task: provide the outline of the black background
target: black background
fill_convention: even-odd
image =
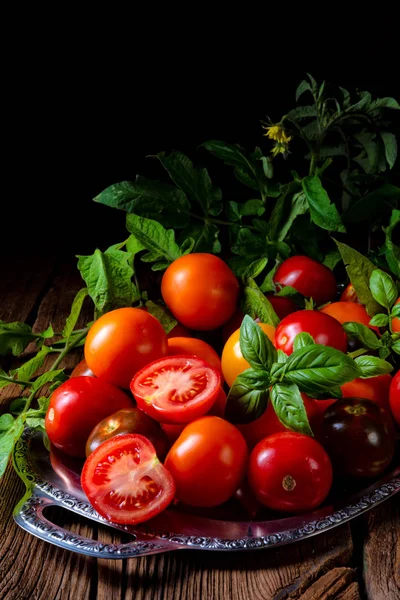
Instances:
[[[126,23],[117,43],[118,27],[113,28],[113,40],[109,35],[112,27],[97,30],[92,22],[90,39],[84,26],[62,33],[56,29],[48,36],[34,35],[25,43],[23,58],[16,59],[9,47],[4,83],[6,108],[3,112],[3,188],[1,202],[1,224],[2,259],[15,252],[50,252],[87,253],[124,239],[124,214],[93,203],[91,199],[110,183],[133,178],[137,173],[162,178],[163,172],[157,161],[145,156],[175,149],[188,153],[194,162],[207,166],[217,184],[224,186],[224,172],[206,152],[198,149],[200,143],[212,138],[241,143],[250,148],[259,145],[269,150],[259,122],[268,116],[275,121],[294,105],[295,88],[308,70],[318,80],[324,79],[352,90],[365,89],[379,96],[398,96],[398,43],[395,36],[395,17],[390,15],[370,17],[368,24],[331,24],[329,15],[325,15],[318,26],[302,28],[293,16],[291,23],[255,15],[240,25],[241,15],[234,25],[226,17],[219,26],[204,15],[199,23],[194,15],[172,27],[163,24],[161,15],[156,31],[149,16],[130,25]]]

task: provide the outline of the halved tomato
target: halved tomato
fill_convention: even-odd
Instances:
[[[141,410],[161,423],[187,423],[206,414],[216,400],[221,384],[221,374],[204,361],[195,356],[183,355],[164,357],[149,364],[138,372],[132,380],[130,388]]]
[[[87,458],[82,471],[81,479],[82,487],[90,502],[100,515],[112,522],[127,524],[135,524],[148,520],[163,511],[174,498],[175,490],[174,480],[169,472],[157,458],[154,447],[145,437],[138,434],[127,434],[115,437],[103,443]]]

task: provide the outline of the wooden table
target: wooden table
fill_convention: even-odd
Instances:
[[[62,550],[28,535],[15,525],[12,518],[12,509],[23,494],[23,485],[10,467],[1,482],[0,495],[0,598],[4,600],[23,599],[51,600],[72,598],[76,600],[93,599],[213,599],[280,599],[322,600],[327,599],[354,600],[361,597],[376,600],[400,600],[400,495],[396,496],[365,515],[323,534],[295,544],[279,548],[246,553],[224,553],[197,551],[181,551],[129,560],[99,560]],[[26,256],[2,266],[0,282],[0,318],[5,321],[26,321],[41,331],[51,322],[56,331],[61,331],[75,294],[82,285],[73,257],[63,258]],[[104,542],[118,541],[119,533],[105,528],[99,532],[91,522],[64,513],[60,525],[91,538],[97,530],[98,539]],[[0,390],[0,404],[5,408],[8,402],[19,394],[16,389],[10,387]],[[72,367],[79,358],[79,354],[67,357],[65,367]],[[90,312],[82,318],[91,319]]]

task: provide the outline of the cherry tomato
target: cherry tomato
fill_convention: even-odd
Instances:
[[[133,404],[130,398],[122,391],[116,387],[95,377],[83,376],[70,379],[57,388],[51,396],[45,420],[46,431],[52,444],[67,454],[79,457],[85,457],[85,445],[88,437],[95,425],[101,420],[121,409],[132,408]]]
[[[166,468],[170,471],[176,485],[176,498],[189,505],[203,507],[210,507],[219,505],[228,500],[236,491],[245,473],[248,453],[246,443],[243,437],[236,427],[221,418],[212,416],[206,416],[187,425],[168,453],[165,463]]]
[[[397,333],[400,332],[400,318],[393,318],[392,321],[392,331]],[[395,304],[396,305],[400,303],[400,297],[399,297]]]
[[[391,375],[387,374],[377,376],[366,379],[358,378],[341,386],[343,397],[357,397],[371,400],[375,402],[384,409],[389,410],[389,390],[392,380]]]
[[[296,335],[302,332],[307,332],[312,336],[316,344],[320,344],[332,347],[344,352],[347,350],[347,337],[342,326],[332,317],[319,311],[307,310],[301,310],[285,317],[277,327],[275,333],[275,345],[277,349],[281,349],[288,355],[292,353],[293,349],[293,343]]]
[[[160,460],[164,459],[167,453],[169,446],[167,437],[159,423],[152,419],[136,407],[119,410],[101,421],[94,427],[87,440],[86,445],[86,456],[88,456],[102,443],[115,436],[130,433],[136,433],[144,436],[154,445],[157,456]]]
[[[167,335],[168,340],[169,339],[179,337],[192,337],[191,333],[187,328],[182,325],[178,323]]]
[[[359,299],[352,283],[350,282],[346,287],[342,293],[340,297],[340,301],[345,302],[351,302],[355,303],[362,304]]]
[[[391,383],[389,395],[390,405],[390,409],[396,422],[400,427],[400,371],[398,371],[393,378]]]
[[[283,319],[288,315],[296,311],[297,307],[294,301],[289,297],[283,296],[279,296],[272,294],[266,294],[267,299],[269,300],[273,307],[279,319]]]
[[[238,375],[250,367],[249,363],[244,358],[241,352],[240,345],[240,329],[237,329],[228,339],[224,347],[221,358],[222,372],[226,382],[231,387]],[[271,325],[262,323],[257,323],[273,343],[275,330]]]
[[[173,262],[164,273],[161,284],[161,292],[164,300],[177,320],[190,329],[203,330],[210,330],[218,328],[230,319],[236,308],[239,289],[239,284],[234,274],[224,261],[214,255],[203,253],[194,253],[182,256]]]
[[[87,459],[84,465],[81,478],[82,487],[90,502],[100,515],[112,522],[124,524],[136,524],[148,520],[163,511],[172,502],[175,491],[175,487],[173,479],[167,470],[158,460],[153,446],[149,440],[138,434],[127,434],[113,437],[99,446]]]
[[[251,519],[255,519],[262,505],[255,496],[246,478],[242,482],[240,486],[236,491],[234,495],[235,500],[242,506]]]
[[[342,324],[349,321],[361,323],[380,334],[379,327],[371,326],[369,323],[371,319],[367,313],[365,308],[363,305],[352,302],[340,302],[336,302],[326,305],[320,311],[331,316]]]
[[[177,355],[194,355],[203,360],[222,374],[221,361],[215,350],[207,343],[199,339],[187,337],[175,337],[168,340],[168,353],[170,356]]]
[[[274,277],[274,282],[283,286],[291,286],[307,298],[312,297],[318,306],[334,299],[336,295],[337,286],[335,278],[330,269],[318,262],[306,256],[294,256],[285,260],[278,268]]]
[[[134,308],[121,308],[105,314],[96,321],[90,329],[86,340],[84,349],[86,362],[96,376],[117,386],[128,389],[131,381],[136,372],[150,362],[167,355],[168,350],[166,334],[158,320],[146,311]]]
[[[393,421],[390,413],[371,400],[359,398],[342,398],[326,410],[321,427],[321,441],[330,456],[337,474],[358,477],[372,477],[382,473],[390,463],[394,455],[396,440],[396,435]]]
[[[257,444],[250,455],[248,474],[250,486],[260,502],[271,509],[288,512],[302,512],[314,509],[326,499],[332,484],[332,468],[330,460],[323,447],[311,437],[296,432],[284,432],[274,434],[264,439]]]
[[[76,377],[83,376],[87,376],[96,377],[93,373],[89,368],[84,358],[83,360],[78,363],[72,372],[70,376],[71,378]]]
[[[221,376],[219,372],[211,367],[204,361],[195,356],[180,355],[168,357],[152,362],[136,374],[131,383],[131,390],[137,402],[138,407],[150,416],[162,423],[180,424],[187,423],[206,414],[216,400],[220,389],[221,381]]]

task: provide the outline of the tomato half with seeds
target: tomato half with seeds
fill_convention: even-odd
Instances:
[[[289,355],[293,352],[293,343],[297,334],[304,332],[309,333],[313,338],[315,343],[332,347],[346,353],[347,345],[347,336],[342,326],[337,320],[330,316],[319,311],[307,310],[302,310],[291,314],[284,318],[277,327],[275,333],[275,346]]]
[[[203,360],[222,374],[221,361],[217,353],[209,344],[202,340],[190,337],[175,337],[168,340],[168,353],[170,356],[177,355],[182,355],[186,354],[190,355],[194,355]]]
[[[130,387],[140,409],[156,420],[162,423],[187,423],[206,414],[216,400],[220,389],[221,381],[221,374],[204,361],[195,356],[179,355],[164,358],[151,363],[138,372],[132,381]]]
[[[123,524],[137,524],[152,518],[164,510],[174,498],[175,490],[175,485],[171,475],[158,459],[154,448],[150,441],[138,434],[127,434],[115,437],[103,443],[87,458],[82,471],[81,479],[82,487],[90,502],[100,515],[112,522]]]

